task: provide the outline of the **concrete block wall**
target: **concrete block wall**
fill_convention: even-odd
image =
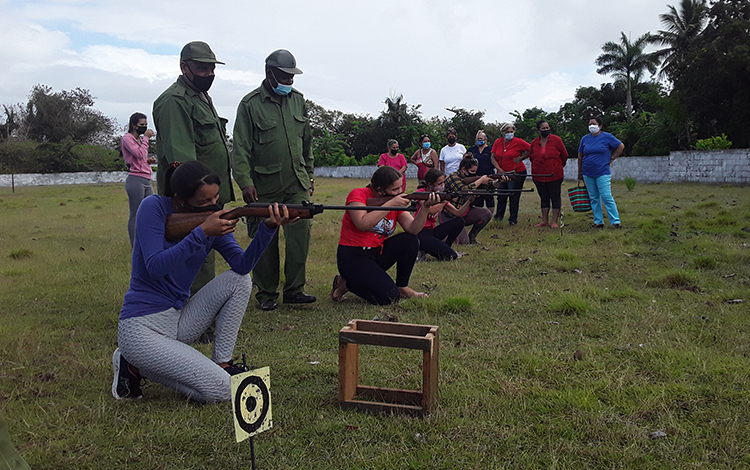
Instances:
[[[700,151],[696,150],[671,152],[669,156],[645,157],[624,157],[616,160],[611,167],[613,179],[622,180],[629,176],[635,178],[639,183],[690,182],[719,184],[723,183],[744,184],[750,184],[750,149],[731,149],[723,150]]]
[[[731,149],[726,150],[700,151],[696,150],[671,152],[669,156],[641,157],[623,157],[616,160],[611,167],[613,179],[622,180],[629,176],[635,178],[638,183],[670,183],[689,182],[719,184],[725,183],[740,184],[750,184],[750,149]],[[111,183],[124,183],[128,172],[82,172],[80,173],[45,174],[20,174],[14,176],[15,186]],[[376,169],[375,165],[369,166],[323,167],[315,168],[315,177],[352,178],[369,179]],[[565,168],[565,180],[575,180],[577,176],[577,159],[570,159]],[[0,175],[0,187],[11,187],[11,175]],[[406,178],[415,180],[417,172],[415,165],[409,165]],[[155,180],[155,172],[151,179]]]

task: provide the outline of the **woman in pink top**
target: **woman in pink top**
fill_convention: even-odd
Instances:
[[[129,174],[126,180],[125,187],[129,200],[130,213],[128,223],[128,231],[131,247],[133,246],[135,231],[135,222],[136,214],[141,202],[145,197],[154,194],[151,182],[152,170],[150,164],[155,162],[154,158],[148,158],[149,139],[155,134],[152,130],[148,129],[147,117],[141,113],[135,113],[130,117],[128,132],[121,138],[121,153],[129,170]]]
[[[402,192],[406,192],[406,178],[405,173],[407,170],[407,163],[406,158],[403,154],[399,153],[399,143],[394,139],[388,139],[387,144],[388,152],[381,154],[377,167],[389,166],[394,168],[402,174]]]

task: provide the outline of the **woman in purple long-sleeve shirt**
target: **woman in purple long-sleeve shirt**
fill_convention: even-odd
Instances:
[[[116,399],[141,397],[140,381],[142,377],[167,385],[194,400],[206,403],[230,400],[230,375],[244,371],[243,366],[231,362],[237,336],[249,299],[252,287],[250,272],[275,233],[277,227],[290,221],[286,207],[271,206],[270,215],[260,227],[256,236],[245,251],[238,245],[233,235],[237,220],[226,220],[219,217],[229,210],[216,211],[184,238],[177,241],[166,241],[165,226],[168,215],[177,212],[216,210],[220,180],[206,165],[196,161],[173,165],[166,173],[166,196],[151,196],[145,199],[138,210],[130,287],[125,295],[118,326],[118,347],[113,356],[114,379],[111,392]],[[190,298],[190,286],[211,249],[220,252],[231,268],[215,278]],[[196,341],[215,319],[216,335],[211,359],[188,344]]]

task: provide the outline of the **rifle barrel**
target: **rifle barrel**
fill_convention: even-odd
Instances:
[[[166,241],[174,241],[183,238],[204,222],[215,211],[206,211],[204,212],[181,212],[167,215],[165,234]],[[327,205],[308,203],[301,204],[279,204],[286,205],[290,212],[290,217],[310,218],[326,210],[355,210],[378,211],[417,211],[416,207],[349,206]],[[268,207],[275,203],[252,203],[244,206],[234,208],[220,216],[223,219],[234,219],[242,217],[257,217],[264,218],[270,215]]]

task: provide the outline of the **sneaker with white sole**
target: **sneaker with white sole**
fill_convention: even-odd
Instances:
[[[139,373],[135,372],[125,358],[123,358],[118,347],[114,352],[112,360],[114,375],[112,387],[112,394],[115,399],[120,400],[128,398],[133,399],[138,399],[142,398],[142,392],[140,386],[142,377]]]
[[[231,376],[236,375],[246,372],[250,370],[246,363],[246,358],[244,353],[242,357],[242,363],[233,361],[235,360],[231,360],[228,362],[219,365]]]

